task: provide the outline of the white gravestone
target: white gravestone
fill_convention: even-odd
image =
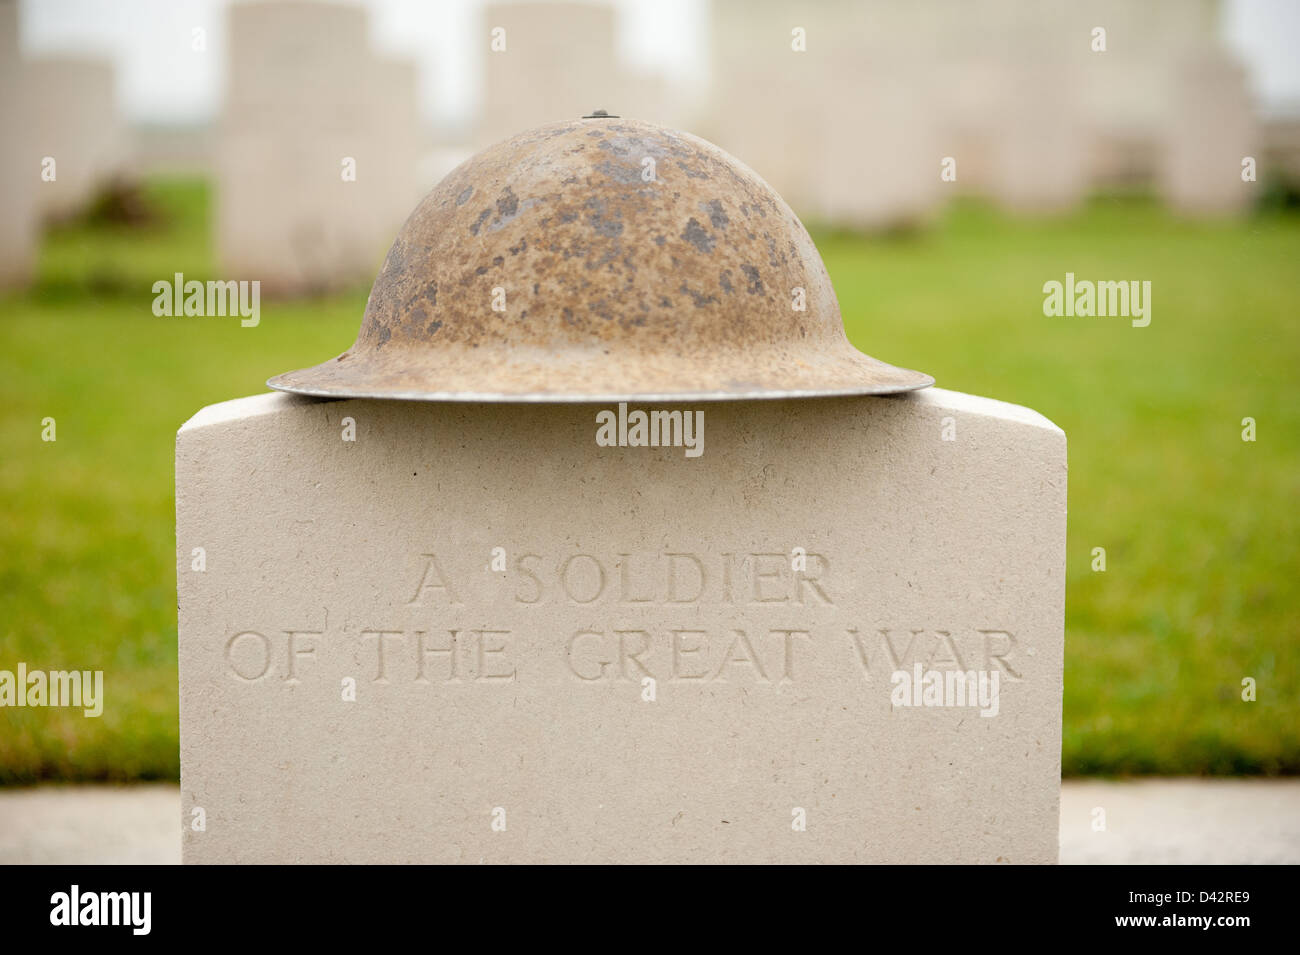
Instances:
[[[631,115],[630,83],[616,57],[616,10],[610,6],[568,2],[487,3],[481,14],[482,31],[483,99],[473,135],[479,145],[488,145],[525,128],[578,116],[596,109]]]
[[[389,238],[421,191],[417,178],[420,142],[415,70],[408,64],[379,58],[368,46],[366,10],[338,4],[283,2],[236,4],[230,9],[226,96],[218,135],[216,236],[225,278],[259,280],[270,293],[295,294],[340,288],[371,276]]]
[[[932,388],[903,397],[697,403],[682,410],[704,412],[703,453],[691,458],[682,447],[600,447],[595,406],[324,401],[272,393],[206,407],[179,430],[176,458],[184,859],[188,862],[802,862],[1037,863],[1056,862],[1061,729],[1067,448],[1063,433],[1035,411]]]
[[[1179,78],[1163,128],[1159,190],[1171,207],[1183,214],[1216,216],[1244,213],[1259,196],[1256,182],[1242,178],[1244,160],[1256,155],[1259,137],[1244,71],[1230,59],[1216,53],[1207,53],[1181,61]]]
[[[25,88],[23,63],[20,58],[18,40],[18,4],[12,0],[0,0],[0,125],[7,133],[0,140],[0,288],[24,285],[30,278],[34,266],[37,237],[37,194],[41,184],[39,159],[31,161],[25,137],[19,131],[30,129],[33,121],[29,91]]]
[[[68,56],[46,56],[22,61],[23,94],[28,97],[33,122],[21,139],[26,150],[25,165],[37,187],[34,191],[39,214],[46,217],[65,218],[83,211],[115,176],[122,175],[128,166],[128,135],[116,102],[114,66],[110,60]]]

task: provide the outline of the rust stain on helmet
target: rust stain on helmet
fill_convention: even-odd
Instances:
[[[886,364],[859,352],[847,341],[834,292],[815,245],[793,212],[755,173],[716,147],[688,134],[634,120],[595,117],[536,128],[482,151],[452,172],[417,206],[398,235],[372,288],[356,342],[348,351],[327,363],[271,378],[270,387],[308,395],[433,400],[520,401],[696,400],[895,393],[932,385],[930,376]]]

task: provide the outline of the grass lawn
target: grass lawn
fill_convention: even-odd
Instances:
[[[933,373],[940,385],[1028,405],[1056,421],[1069,435],[1071,459],[1064,758],[1067,774],[1300,772],[1300,625],[1296,597],[1300,555],[1300,315],[1300,219],[1272,215],[1234,223],[1186,224],[1139,199],[1096,201],[1075,216],[1047,222],[1011,221],[977,205],[956,205],[935,230],[908,237],[872,239],[832,233],[818,235],[854,343],[880,358]],[[43,244],[38,287],[0,300],[0,667],[104,669],[110,704],[97,721],[60,709],[0,712],[0,784],[51,779],[171,779],[178,776],[172,455],[176,428],[202,405],[263,390],[267,376],[329,358],[352,342],[367,289],[312,302],[262,303],[261,326],[241,329],[237,319],[165,319],[152,316],[152,283],[180,271],[189,279],[216,278],[208,235],[208,195],[201,183],[158,181],[148,194],[167,215],[165,224],[135,231],[81,225],[56,231]],[[1044,318],[1042,284],[1070,270],[1081,278],[1149,280],[1153,285],[1151,326],[1133,329],[1126,319]],[[1241,679],[1257,680],[1257,702],[1241,702]],[[40,440],[44,417],[57,419],[57,442]],[[1242,442],[1242,417],[1257,421],[1258,441]],[[1094,547],[1106,548],[1106,572],[1091,570]]]

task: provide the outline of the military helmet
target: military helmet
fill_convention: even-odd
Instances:
[[[748,399],[897,393],[930,386],[931,376],[883,363],[848,343],[833,288],[813,240],[787,204],[757,174],[717,147],[692,135],[648,123],[600,114],[529,130],[477,153],[445,177],[417,206],[399,232],[375,280],[354,346],[329,362],[270,378],[272,388],[314,396],[430,400],[576,402]]]

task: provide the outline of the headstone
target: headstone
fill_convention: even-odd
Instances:
[[[1054,213],[1068,210],[1081,202],[1087,192],[1088,140],[1081,122],[1079,82],[1074,68],[1090,40],[1088,29],[1076,29],[1069,20],[1070,0],[1043,0],[1027,9],[1011,0],[995,0],[976,6],[970,13],[994,13],[996,28],[978,44],[985,62],[994,64],[995,83],[985,119],[990,149],[986,193],[998,205],[1018,212]]]
[[[941,200],[940,162],[944,154],[932,115],[915,104],[933,96],[928,77],[908,63],[884,57],[869,62],[848,52],[830,62],[823,89],[835,89],[839,102],[820,104],[820,129],[815,141],[817,154],[806,178],[813,185],[807,213],[818,222],[877,231],[912,228],[926,223],[936,216]],[[844,121],[851,101],[851,121]]]
[[[481,147],[500,141],[522,129],[579,116],[601,108],[618,115],[622,110],[628,87],[615,54],[615,9],[609,6],[569,2],[488,3],[482,11],[484,86],[482,107],[476,123],[475,138]]]
[[[940,180],[941,130],[936,123],[936,108],[950,93],[935,86],[926,51],[916,48],[921,38],[932,36],[934,6],[923,4],[863,4],[840,0],[813,5],[749,0],[719,0],[711,6],[712,110],[709,127],[719,144],[741,156],[801,213],[818,222],[843,227],[882,230],[919,225],[933,218],[943,197]]]
[[[1035,411],[932,388],[900,397],[704,403],[703,454],[688,457],[683,448],[598,446],[596,406],[327,401],[271,393],[206,407],[179,430],[176,457],[184,858],[188,862],[788,862],[1041,863],[1057,861],[1062,688],[1066,453],[1065,435]]]
[[[1077,206],[1090,189],[1161,184],[1174,206],[1226,210],[1252,194],[1215,177],[1235,149],[1238,172],[1254,121],[1240,78],[1203,61],[1225,59],[1217,0],[1091,0],[1087,3],[1047,0],[1029,5],[1011,0],[917,0],[867,4],[846,0],[798,4],[779,0],[716,0],[711,5],[711,113],[703,125],[715,141],[745,159],[801,213],[830,224],[871,228],[925,222],[943,199],[957,193],[978,195],[1020,213],[1055,213]],[[940,161],[952,157],[955,179],[940,180]],[[1106,31],[1104,48],[1096,45],[1098,27]]]
[[[7,131],[0,139],[0,288],[22,285],[29,280],[34,262],[37,233],[35,194],[41,184],[39,163],[28,161],[28,151],[20,131],[30,128],[30,104],[22,83],[22,70],[18,42],[18,6],[15,0],[0,0],[0,129]]]
[[[0,1],[0,127],[5,131],[0,150],[0,285],[18,285],[30,278],[40,221],[68,218],[82,212],[104,186],[126,169],[129,151],[127,131],[116,100],[114,67],[110,60],[87,56],[55,55],[23,57],[19,42],[19,5],[11,0]]]
[[[367,43],[367,11],[358,7],[320,3],[271,2],[233,5],[230,10],[228,84],[218,138],[217,244],[225,277],[260,280],[267,292],[291,294],[342,287],[372,275],[385,247],[421,190],[417,180],[420,140],[413,67],[376,56]]]
[[[1170,108],[1161,128],[1163,132],[1159,187],[1166,201],[1177,211],[1195,215],[1224,215],[1244,212],[1259,195],[1256,182],[1242,180],[1243,160],[1256,154],[1259,138],[1244,71],[1224,55],[1210,51],[1189,56],[1177,65],[1179,79],[1174,88]]]
[[[1151,0],[1137,5],[1120,0],[1094,0],[1069,7],[1067,29],[1072,37],[1087,38],[1087,42],[1071,42],[1068,57],[1078,95],[1078,122],[1086,136],[1089,156],[1089,180],[1094,189],[1106,190],[1139,188],[1148,190],[1157,184],[1169,127],[1167,121],[1178,100],[1181,82],[1179,64],[1191,51],[1223,49],[1221,3],[1217,0]],[[1099,27],[1106,29],[1104,52],[1094,49],[1093,31]]]
[[[1059,61],[1025,59],[1003,73],[1003,84],[991,124],[992,161],[989,165],[989,194],[1000,206],[1020,212],[1053,213],[1067,211],[1081,203],[1088,189],[1088,140],[1078,121],[1080,113],[1074,85],[1068,68]]]
[[[835,89],[820,89],[828,79],[823,34],[819,30],[819,8],[803,5],[796,10],[770,0],[716,0],[709,5],[710,79],[710,107],[704,130],[708,138],[744,161],[803,215],[818,202],[812,172],[821,153],[819,142],[823,113],[835,106],[818,97],[837,95]],[[792,34],[796,29],[805,31],[800,37]],[[811,56],[805,47],[812,43]]]
[[[21,139],[25,150],[24,165],[35,171],[35,199],[40,216],[63,219],[81,212],[110,180],[126,168],[128,157],[127,131],[116,102],[114,65],[109,60],[78,56],[43,56],[23,61],[21,85],[31,110],[32,122]],[[47,179],[43,174],[46,167],[54,173]]]

